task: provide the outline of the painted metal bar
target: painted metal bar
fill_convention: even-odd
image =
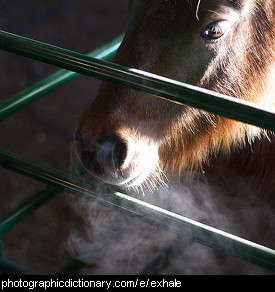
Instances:
[[[24,218],[33,212],[39,207],[61,192],[64,189],[51,186],[47,186],[46,188],[16,208],[8,213],[8,214],[0,219],[0,234],[2,234],[9,230],[11,228],[18,223]]]
[[[149,93],[177,103],[211,112],[225,117],[247,123],[273,131],[275,131],[275,112],[258,105],[197,87],[142,71],[125,67],[100,60],[74,52],[5,32],[0,30],[0,49],[15,53],[56,66],[82,74],[131,88]]]
[[[64,84],[77,77],[79,74],[68,70],[62,69],[31,87],[27,89],[10,99],[0,105],[0,120],[4,119],[34,101]],[[2,234],[11,228],[43,204],[61,191],[60,189],[49,186],[46,189],[40,192],[18,207],[7,214],[4,218],[0,219],[0,233]],[[106,59],[113,57],[124,36],[120,36],[107,44],[96,50],[92,51],[89,55],[95,58]]]
[[[39,192],[27,200],[11,211],[6,215],[0,218],[0,236],[6,232],[22,220],[33,212],[38,208],[63,191],[63,188],[55,187],[48,185],[45,189]],[[71,171],[72,174],[76,173],[82,175],[87,171],[80,165],[76,165]]]
[[[45,95],[73,79],[79,76],[79,74],[68,70],[62,69],[34,85],[21,92],[13,97],[3,102],[0,106],[0,121],[6,118],[28,105]],[[109,43],[94,51],[93,51],[87,55],[99,59],[106,60],[113,57],[123,38],[123,35],[118,37]]]
[[[0,165],[4,167],[52,186],[62,188],[67,192],[77,195],[104,205],[116,208],[123,212],[134,215],[147,222],[161,227],[170,230],[169,226],[173,226],[173,231],[182,236],[191,236],[193,240],[205,245],[222,251],[268,269],[275,271],[275,250],[260,245],[195,221],[134,198],[123,193],[107,189],[101,194],[98,193],[98,188],[93,184],[81,178],[45,166],[0,149]]]

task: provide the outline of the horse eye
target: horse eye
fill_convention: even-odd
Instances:
[[[211,41],[217,40],[218,39],[224,35],[226,31],[228,26],[226,21],[220,21],[218,22],[216,21],[209,24],[202,30],[201,35],[204,39]]]

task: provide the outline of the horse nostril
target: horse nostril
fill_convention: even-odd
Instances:
[[[90,171],[95,174],[99,176],[105,176],[120,177],[120,169],[126,157],[127,153],[127,148],[125,143],[120,138],[116,137],[109,137],[107,138],[101,139],[95,143],[88,149],[82,150],[80,154],[83,165]]]
[[[126,158],[127,152],[127,147],[125,142],[118,138],[116,138],[115,146],[114,151],[114,155],[116,159],[116,164],[119,169],[121,167],[123,163]]]
[[[81,152],[80,157],[81,155],[81,160],[84,166],[91,172],[99,176],[103,175],[104,173],[103,169],[100,165],[97,160],[97,156],[96,151],[90,150],[85,150]]]

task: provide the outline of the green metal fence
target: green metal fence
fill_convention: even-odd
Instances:
[[[87,56],[5,32],[0,30],[0,49],[21,55],[63,68],[56,73],[0,104],[0,121],[4,119],[38,99],[81,74],[111,82],[137,90],[143,91],[171,101],[211,112],[226,117],[264,128],[275,132],[275,113],[257,105],[236,99],[159,76],[130,68],[124,67],[105,61],[114,55],[124,36],[121,36],[110,43],[91,53]],[[100,204],[106,205],[139,217],[147,222],[166,228],[172,224],[174,232],[181,236],[191,233],[193,240],[205,245],[225,252],[275,272],[275,251],[271,249],[219,230],[136,199],[119,192],[109,190],[103,195],[96,193],[96,187],[91,183],[83,179],[37,163],[4,150],[0,150],[0,166],[24,175],[47,185],[45,189],[0,219],[0,232],[1,236],[24,218],[53,197],[63,191],[92,200],[96,200]],[[30,274],[35,273],[1,257],[0,266],[8,273]],[[63,271],[71,272],[80,264],[77,260],[71,263],[71,267],[66,267]]]

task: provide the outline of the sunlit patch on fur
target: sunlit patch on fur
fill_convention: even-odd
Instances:
[[[144,186],[151,190],[155,190],[157,186],[163,186],[166,184],[164,178],[165,176],[162,171],[159,167],[158,144],[148,138],[141,137],[138,133],[131,131],[128,129],[121,129],[118,133],[127,143],[127,155],[125,160],[121,167],[121,173],[125,174],[125,178],[123,182],[117,185],[126,188],[133,188],[137,191],[142,191]]]

